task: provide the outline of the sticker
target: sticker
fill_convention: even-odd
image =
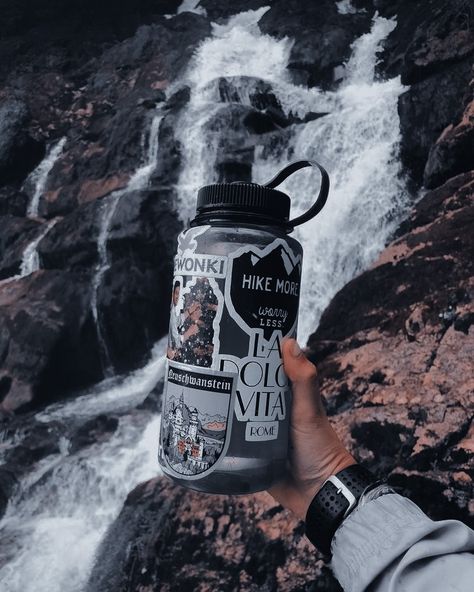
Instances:
[[[167,382],[161,425],[161,451],[169,471],[182,479],[194,479],[201,478],[218,466],[220,460],[224,457],[230,441],[235,390],[235,375],[223,372],[195,369],[168,361],[166,374]]]
[[[229,263],[229,275],[226,285],[226,304],[239,326],[250,335],[261,333],[266,341],[270,340],[275,332],[280,332],[283,337],[295,332],[297,320],[300,288],[301,262],[301,255],[295,256],[285,241],[279,239],[262,249],[250,245],[242,248],[231,255]]]

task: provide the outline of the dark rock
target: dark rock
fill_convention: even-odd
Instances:
[[[164,190],[158,194],[153,191],[127,193],[120,199],[111,223],[108,244],[110,256],[110,268],[106,271],[98,292],[98,302],[104,335],[109,345],[109,353],[117,371],[127,370],[141,362],[157,339],[166,333],[168,326],[168,311],[173,268],[172,263],[175,251],[177,234],[182,230],[182,224],[173,208],[174,193],[167,194]]]
[[[351,45],[355,38],[368,31],[370,27],[370,13],[339,14],[335,2],[328,0],[320,2],[303,3],[296,0],[278,0],[271,4],[270,10],[264,14],[258,24],[262,32],[281,38],[287,36],[295,41],[291,51],[288,67],[296,83],[311,86],[332,87],[334,82],[334,69],[345,62],[350,57]]]
[[[396,2],[385,2],[385,6],[376,6],[386,16],[393,16],[392,11],[396,14],[397,26],[385,42],[380,67],[389,76],[401,74],[403,84],[411,85],[439,72],[447,73],[453,64],[463,61],[474,54],[474,9],[469,1],[459,0],[448,2],[444,0],[429,0],[421,4],[415,4],[409,0],[400,0]]]
[[[98,261],[97,240],[100,229],[101,215],[104,204],[103,200],[95,200],[95,201],[81,205],[70,214],[59,220],[51,229],[39,244],[38,248],[42,269],[73,269],[83,267],[92,268]]]
[[[464,61],[454,65],[445,71],[437,73],[415,84],[406,92],[400,96],[398,108],[402,135],[401,148],[401,159],[417,180],[421,180],[430,149],[443,130],[450,124],[459,120],[463,110],[468,86],[472,76],[470,61]]]
[[[20,217],[21,216],[25,216],[28,203],[28,196],[15,185],[5,185],[0,188],[0,216],[11,215]]]
[[[80,449],[95,443],[97,443],[109,438],[117,429],[119,422],[117,417],[102,415],[100,415],[87,421],[78,428],[70,437],[71,443],[69,451],[73,454]]]
[[[7,328],[9,335],[6,355],[0,370],[0,379],[4,386],[0,411],[7,413],[17,409],[48,402],[98,380],[102,374],[97,353],[97,338],[90,311],[90,275],[63,271],[40,271],[29,276],[0,285],[0,312],[1,324]]]
[[[395,2],[378,1],[374,3],[384,16],[396,16],[397,25],[384,43],[384,49],[377,69],[382,76],[401,76],[402,83],[411,86],[399,99],[399,111],[402,135],[401,156],[403,162],[418,183],[423,180],[423,173],[430,149],[442,131],[450,124],[455,124],[460,118],[465,105],[468,86],[472,76],[471,68],[474,51],[474,13],[471,5],[463,0],[448,2],[441,0],[430,0],[422,4],[414,4],[407,0]],[[425,176],[430,188],[449,179],[449,170],[446,175],[436,173],[442,167],[434,153],[432,160],[433,174],[430,169]],[[469,169],[467,163],[459,167],[448,165],[453,175]]]
[[[17,181],[21,182],[43,157],[45,152],[44,145],[31,137],[28,133],[27,127],[30,119],[30,115],[26,104],[18,99],[8,99],[2,101],[0,105],[0,185]]]
[[[4,216],[0,216],[0,280],[7,278],[19,273],[23,252],[28,243],[36,238],[41,231],[41,224],[36,221],[26,218],[8,215]]]
[[[461,173],[474,169],[474,98],[468,104],[464,111],[462,118],[456,125],[451,125],[446,128],[436,142],[431,148],[425,168],[424,173],[424,182],[425,186],[431,188],[436,187],[450,178]]]
[[[5,512],[8,502],[14,491],[17,485],[17,481],[14,475],[11,471],[4,467],[0,467],[0,519]]]
[[[200,0],[199,5],[197,6],[204,8],[208,17],[212,21],[216,21],[224,19],[241,12],[258,9],[263,5],[261,0],[236,0],[230,3],[226,0]]]

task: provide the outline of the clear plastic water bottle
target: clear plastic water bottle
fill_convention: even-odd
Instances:
[[[238,182],[203,186],[198,192],[196,216],[188,229],[180,234],[174,268],[166,371],[159,446],[159,462],[165,474],[183,486],[209,493],[243,494],[267,489],[284,475],[287,458],[291,389],[283,368],[281,352],[282,339],[296,336],[303,250],[299,242],[288,236],[294,227],[314,217],[325,204],[329,189],[329,178],[322,166],[313,161],[299,161],[289,165],[266,185]],[[321,186],[318,198],[308,212],[290,221],[290,197],[274,188],[292,173],[306,166],[317,166],[321,173]]]

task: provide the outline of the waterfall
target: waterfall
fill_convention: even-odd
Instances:
[[[98,294],[104,275],[110,267],[107,245],[109,231],[113,217],[122,196],[130,192],[146,188],[156,166],[159,147],[159,131],[163,114],[158,114],[153,117],[149,132],[142,136],[142,146],[147,146],[144,162],[133,174],[125,188],[113,192],[107,197],[103,198],[100,210],[100,224],[97,242],[98,262],[92,284],[91,310],[95,322],[99,345],[102,367],[106,376],[113,374],[113,368],[106,340],[104,327],[100,317],[98,305]]]
[[[44,227],[38,236],[28,244],[23,253],[20,269],[20,278],[25,277],[40,269],[40,261],[38,251],[37,249],[39,244],[57,222],[59,219],[54,219],[44,224]]]
[[[206,11],[203,7],[199,7],[200,0],[183,0],[177,10],[177,14],[180,14],[184,12],[193,12],[197,14],[206,15]]]
[[[64,137],[51,147],[42,161],[37,167],[29,176],[27,180],[27,184],[32,184],[34,188],[34,191],[30,202],[27,209],[27,215],[30,217],[37,217],[38,215],[40,200],[45,188],[48,176],[54,165],[62,153],[66,141],[66,137]]]
[[[398,160],[399,126],[396,101],[403,90],[399,80],[374,81],[374,71],[379,45],[394,26],[393,21],[375,17],[371,31],[354,42],[351,58],[346,65],[344,82],[335,92],[304,88],[291,83],[287,67],[293,42],[289,38],[277,39],[260,33],[257,23],[268,7],[235,15],[225,24],[213,25],[212,35],[199,46],[184,76],[167,91],[170,96],[182,83],[191,86],[191,99],[183,111],[175,132],[183,147],[183,166],[177,187],[183,221],[192,216],[198,186],[218,180],[215,169],[219,140],[227,130],[207,126],[225,100],[249,105],[254,82],[251,77],[268,81],[286,113],[302,116],[309,112],[328,113],[323,118],[287,127],[278,146],[258,144],[251,174],[256,182],[268,181],[284,164],[299,157],[320,159],[331,174],[332,186],[328,204],[318,218],[294,232],[305,249],[299,337],[303,340],[316,327],[321,312],[337,290],[374,260],[407,208],[407,198]],[[68,402],[52,405],[35,417],[41,422],[57,421],[71,424],[78,420],[113,413],[119,414],[119,428],[109,439],[73,453],[67,439],[62,439],[60,452],[46,457],[23,479],[0,524],[0,544],[5,558],[0,564],[0,590],[7,592],[81,592],[88,578],[96,550],[109,524],[115,519],[129,490],[136,484],[157,474],[158,419],[148,412],[135,409],[163,375],[166,338],[156,347],[148,366],[126,377],[109,378],[82,396]],[[101,282],[110,264],[107,249],[109,230],[120,198],[129,191],[147,186],[158,155],[158,132],[161,118],[158,114],[152,121],[144,165],[137,170],[126,188],[103,198],[97,247],[99,261],[93,283],[91,305],[101,345],[107,351],[97,303]],[[290,178],[283,187],[293,198],[293,216],[300,214],[313,201],[318,183],[318,174],[307,169]],[[222,99],[218,86],[219,77],[230,77],[236,92]]]
[[[156,415],[150,418],[149,412],[130,412],[147,396],[164,374],[164,353],[167,340],[161,340],[154,349],[149,363],[143,368],[126,377],[111,378],[73,401],[55,405],[37,415],[36,419],[43,422],[54,421],[70,422],[78,418],[91,418],[103,413],[120,413],[118,428],[109,440],[72,453],[67,439],[62,440],[60,452],[43,459],[21,483],[16,495],[11,499],[0,527],[1,554],[12,559],[0,565],[0,589],[5,592],[80,592],[87,581],[97,547],[108,526],[116,517],[128,492],[140,482],[156,476],[159,471],[156,458],[159,419]]]
[[[328,114],[304,125],[294,124],[287,135],[287,144],[280,142],[275,149],[263,144],[256,147],[252,175],[255,182],[265,182],[290,161],[299,158],[320,160],[331,175],[331,191],[327,206],[316,219],[297,229],[294,235],[304,245],[304,258],[299,327],[299,338],[304,342],[315,329],[323,310],[341,287],[373,262],[407,210],[409,202],[398,158],[400,136],[397,100],[404,89],[398,77],[384,82],[373,78],[380,43],[395,27],[395,21],[375,16],[370,32],[355,41],[345,72],[345,79],[338,90],[324,92],[316,88],[308,89],[290,83],[287,66],[293,41],[285,38],[278,40],[260,32],[256,24],[269,7],[233,16],[226,25],[213,25],[213,34],[199,47],[190,64],[184,80],[191,88],[191,99],[178,124],[177,133],[184,147],[184,166],[178,184],[180,208],[185,223],[192,216],[197,187],[217,180],[215,165],[219,140],[227,129],[208,129],[207,124],[223,105],[218,88],[218,78],[226,77],[232,80],[233,99],[248,105],[254,77],[269,82],[287,115],[291,113],[303,116],[310,111]],[[309,207],[316,194],[319,180],[317,174],[306,170],[290,178],[282,187],[292,198],[292,215],[296,216]]]

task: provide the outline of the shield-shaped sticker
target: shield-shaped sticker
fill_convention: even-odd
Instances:
[[[296,327],[300,289],[301,265],[301,254],[295,255],[285,240],[278,239],[262,250],[252,246],[243,247],[231,255],[229,263],[230,267],[227,280],[225,301],[233,318],[245,332],[251,335],[257,330],[263,332],[264,338],[268,341],[275,331],[281,331],[282,337],[290,334]]]
[[[195,368],[190,370],[186,365],[168,361],[167,372],[167,386],[163,406],[160,437],[162,454],[169,472],[179,478],[191,480],[201,478],[217,468],[225,454],[230,440],[235,391],[235,374]]]

